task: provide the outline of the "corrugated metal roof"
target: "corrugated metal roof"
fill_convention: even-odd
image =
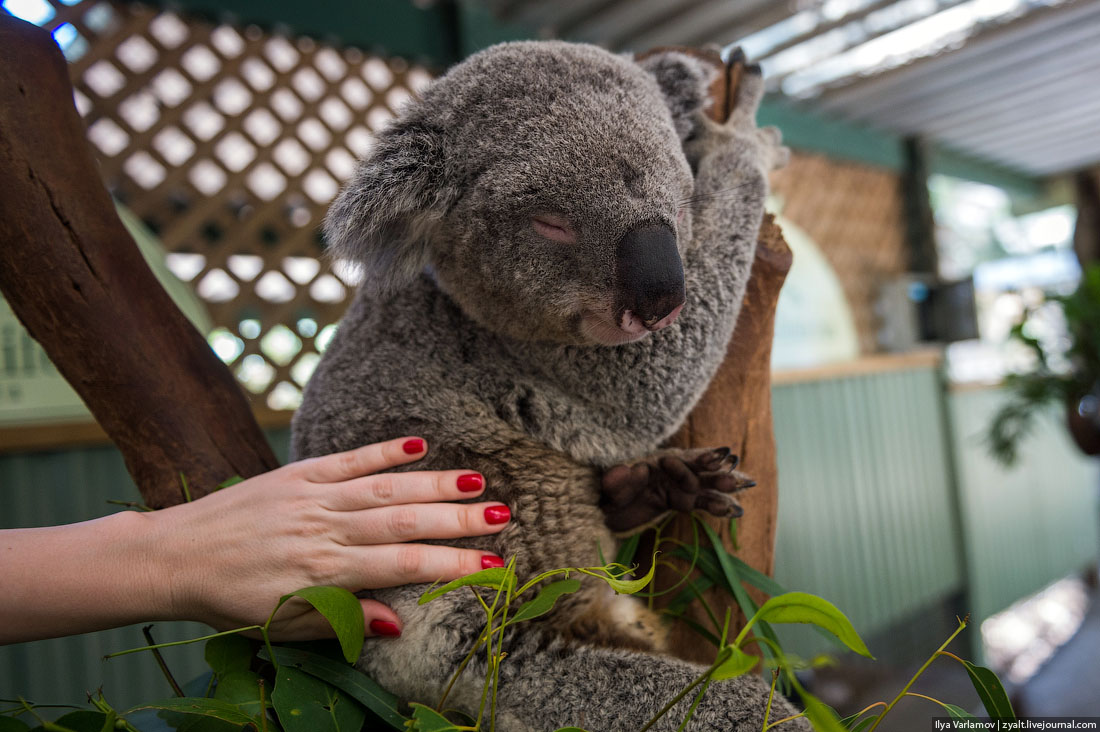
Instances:
[[[1100,0],[678,0],[487,0],[500,18],[538,28],[540,35],[599,43],[613,50],[642,50],[659,45],[743,45],[751,58],[761,60],[774,93],[797,99],[811,109],[901,135],[922,135],[958,150],[1039,177],[1097,164],[1100,152]]]

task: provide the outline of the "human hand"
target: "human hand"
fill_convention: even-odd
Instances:
[[[337,585],[353,591],[421,582],[445,581],[503,563],[498,557],[473,550],[403,542],[491,534],[504,529],[511,515],[500,503],[453,504],[443,502],[478,496],[484,489],[483,477],[469,471],[384,473],[388,469],[417,460],[427,452],[424,441],[418,438],[404,438],[294,463],[185,504],[138,516],[150,523],[150,555],[146,564],[150,587],[167,585],[164,599],[172,618],[200,620],[220,630],[264,623],[280,596],[310,585]],[[272,639],[302,640],[333,636],[329,623],[306,602],[294,597],[278,611],[270,627]],[[400,635],[402,622],[392,610],[379,602],[361,599],[368,635]]]

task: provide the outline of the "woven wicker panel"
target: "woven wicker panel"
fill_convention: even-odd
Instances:
[[[893,172],[855,163],[842,162],[819,155],[796,153],[788,166],[774,173],[771,179],[773,192],[784,201],[783,215],[808,233],[821,249],[836,272],[853,311],[862,351],[868,353],[878,350],[876,335],[879,324],[874,307],[881,284],[904,273],[907,265],[905,242],[904,213],[901,205],[898,176]]]
[[[359,157],[370,149],[374,134],[431,78],[426,69],[395,59],[321,45],[308,38],[287,38],[248,28],[212,24],[137,5],[89,0],[50,0],[56,14],[47,23],[70,59],[77,106],[85,121],[108,188],[155,231],[168,252],[168,265],[206,301],[216,327],[210,342],[251,393],[258,411],[293,409],[356,284],[356,272],[322,258],[318,227],[325,210]]]

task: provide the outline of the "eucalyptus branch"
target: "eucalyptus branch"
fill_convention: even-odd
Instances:
[[[209,640],[213,638],[255,630],[264,632],[264,626],[252,625],[195,638],[180,641],[168,642],[120,651],[108,654],[103,657],[106,660],[116,657],[133,653],[161,648],[184,645]],[[270,644],[267,651],[271,653]]]
[[[911,687],[923,673],[954,639],[967,625],[966,620],[959,620],[959,626],[943,644],[929,658],[918,670],[906,685],[890,703],[886,705],[885,709],[879,715],[868,731],[873,732],[881,723],[883,719],[892,709],[908,692]]]

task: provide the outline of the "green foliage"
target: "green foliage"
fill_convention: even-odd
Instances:
[[[352,663],[358,658],[365,632],[363,611],[359,600],[348,590],[338,587],[319,587],[315,586],[302,589],[281,597],[272,613],[272,617],[291,598],[296,597],[306,600],[329,622],[336,634],[347,662]]]
[[[364,635],[362,608],[352,593],[334,587],[310,587],[282,596],[264,626],[250,626],[185,641],[150,645],[116,653],[111,656],[205,640],[204,656],[212,671],[183,687],[190,696],[172,698],[117,712],[101,697],[90,700],[95,709],[70,712],[52,723],[39,718],[34,705],[21,699],[0,713],[0,732],[360,732],[389,729],[411,732],[494,732],[499,671],[506,657],[505,636],[507,629],[550,613],[561,598],[580,590],[582,576],[600,580],[619,593],[641,593],[652,602],[658,594],[676,592],[665,613],[684,622],[717,646],[714,661],[641,729],[648,730],[690,693],[695,696],[678,729],[685,731],[709,686],[753,672],[761,660],[746,649],[755,644],[765,656],[764,666],[773,676],[763,732],[777,728],[801,715],[819,732],[872,732],[902,699],[916,696],[940,705],[953,718],[968,719],[971,715],[957,706],[909,691],[926,668],[941,655],[963,664],[990,718],[1015,720],[1006,692],[994,673],[944,650],[966,625],[965,620],[890,703],[880,702],[844,719],[802,687],[794,671],[806,665],[781,647],[769,624],[801,623],[813,626],[845,648],[871,658],[869,650],[845,615],[827,600],[806,593],[789,592],[730,553],[710,527],[698,521],[694,544],[656,538],[658,548],[673,543],[669,555],[689,562],[689,570],[673,587],[657,593],[651,586],[657,565],[673,566],[655,554],[646,575],[632,579],[633,568],[617,561],[602,566],[565,568],[544,572],[522,583],[516,574],[514,557],[505,567],[485,570],[429,590],[419,599],[422,604],[455,591],[471,591],[485,611],[485,626],[434,708],[417,703],[408,706],[349,664],[359,656]],[[273,646],[268,636],[272,621],[283,604],[295,597],[310,603],[333,626],[344,661],[299,647]],[[462,719],[444,706],[448,695],[467,665],[481,652],[487,663],[478,717]],[[725,591],[749,619],[734,639],[729,641],[730,609],[721,623],[703,595],[713,587]],[[805,712],[787,719],[770,720],[773,695],[782,687],[800,696]],[[694,602],[701,605],[714,627],[710,629],[683,615]],[[745,586],[754,586],[773,596],[757,608]],[[238,634],[257,631],[263,639],[262,645]],[[637,542],[616,556],[621,560],[636,553]],[[40,724],[36,728],[19,716],[26,714]],[[556,732],[586,732],[578,727],[566,727]]]
[[[1007,694],[995,673],[989,669],[975,665],[967,661],[962,662],[989,717],[1001,721],[1015,721],[1016,717]]]
[[[280,722],[287,732],[360,732],[365,718],[364,709],[342,691],[323,681],[287,665],[282,665],[277,669],[275,687],[272,693],[272,701]]]
[[[987,439],[991,453],[1006,466],[1012,466],[1018,458],[1019,443],[1032,431],[1037,416],[1042,408],[1052,403],[1078,399],[1095,391],[1100,383],[1100,263],[1091,263],[1085,268],[1077,291],[1067,296],[1050,298],[1049,302],[1062,311],[1070,342],[1063,353],[1056,354],[1029,333],[1029,322],[1035,315],[1034,311],[1028,312],[1021,323],[1017,324],[1010,333],[1011,339],[1027,347],[1035,357],[1036,365],[1031,372],[1011,375],[1005,379],[1005,386],[1010,395],[1009,401],[994,417],[989,429]],[[1070,364],[1068,370],[1059,370],[1056,365],[1060,361]]]

